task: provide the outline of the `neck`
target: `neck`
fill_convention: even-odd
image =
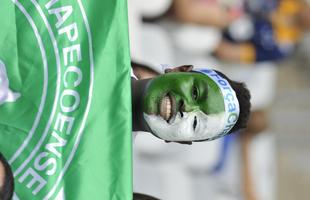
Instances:
[[[141,131],[150,132],[150,130],[146,123],[144,119],[143,112],[143,103],[144,105],[143,99],[144,93],[148,85],[148,83],[153,79],[148,79],[136,80],[132,78],[131,85],[132,83],[132,123],[133,131]]]

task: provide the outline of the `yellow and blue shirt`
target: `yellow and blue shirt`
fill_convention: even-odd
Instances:
[[[241,45],[241,61],[249,63],[255,62],[280,60],[290,55],[301,36],[301,29],[298,24],[298,14],[301,10],[302,4],[300,0],[276,0],[272,1],[265,1],[266,3],[260,7],[263,10],[261,16],[256,9],[255,12],[251,13],[252,10],[248,11],[253,15],[254,35],[245,43]],[[267,17],[265,17],[267,13]]]

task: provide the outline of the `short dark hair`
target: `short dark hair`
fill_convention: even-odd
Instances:
[[[251,97],[250,93],[245,84],[246,83],[230,80],[227,76],[222,73],[218,71],[214,70],[215,71],[221,76],[226,79],[234,90],[236,94],[237,98],[239,102],[240,110],[239,117],[236,123],[232,129],[228,132],[230,133],[234,132],[238,130],[246,128],[249,118],[250,115],[251,103],[250,101]]]
[[[0,151],[0,161],[4,168],[5,175],[4,178],[4,183],[2,188],[0,188],[0,199],[3,200],[8,200],[12,199],[13,194],[14,190],[14,177],[10,166],[3,155],[2,155]]]
[[[159,199],[145,194],[137,193],[133,193],[133,200],[161,200]]]

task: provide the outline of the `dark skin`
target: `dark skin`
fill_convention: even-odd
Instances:
[[[148,126],[140,119],[143,119],[143,111],[141,105],[143,105],[143,101],[141,97],[143,96],[143,92],[145,89],[149,81],[160,74],[147,66],[140,63],[132,62],[131,64],[135,75],[138,79],[139,80],[137,80],[133,78],[131,80],[132,94],[132,102],[133,118],[132,116],[133,122],[133,131],[144,131],[148,132],[150,131]]]
[[[138,77],[139,81],[133,78],[131,79],[132,91],[132,112],[133,110],[132,125],[133,131],[138,131],[151,132],[150,128],[148,126],[145,122],[143,115],[143,109],[141,105],[143,105],[143,98],[144,92],[149,83],[152,79],[153,78],[159,75],[160,74],[151,69],[146,66],[141,66],[140,64],[132,63],[134,74]],[[177,67],[165,69],[165,73],[184,72],[188,72],[192,71],[193,67],[192,65],[185,65]],[[177,143],[186,144],[192,144],[192,142],[179,142]],[[165,141],[168,142],[170,141]]]
[[[203,25],[214,26],[222,29],[228,26],[236,17],[237,16],[230,15],[229,12],[229,8],[227,8],[216,3],[209,3],[207,6],[204,1],[182,0],[175,0],[174,2],[173,0],[172,12],[176,18],[177,19],[183,22]]]
[[[132,99],[133,121],[133,131],[142,131],[149,132],[151,131],[145,122],[143,116],[143,109],[141,105],[143,105],[143,94],[148,84],[152,79],[154,77],[158,75],[159,74],[154,71],[149,69],[144,70],[143,72],[143,67],[135,66],[134,69],[134,73],[138,75],[139,79],[139,80],[132,78],[131,82],[132,88]],[[188,65],[183,65],[185,66],[181,66],[173,68],[169,68],[165,70],[165,73],[182,72],[188,72],[192,71],[193,67],[194,66]]]
[[[152,79],[147,79],[135,80],[133,77],[131,81],[132,83],[132,112],[132,118],[133,128],[132,126],[133,131],[142,131],[149,132],[151,131],[145,122],[143,118],[143,107],[140,105],[143,105],[143,94],[148,84],[151,80]]]
[[[148,126],[145,121],[141,106],[144,103],[157,103],[146,97],[147,102],[143,102],[142,99],[144,95],[142,91],[146,88],[148,84],[154,85],[154,80],[149,78],[157,76],[158,74],[148,67],[141,64],[132,62],[132,65],[136,76],[139,76],[140,79],[147,78],[146,80],[142,80],[136,81],[134,78],[132,81],[132,86],[133,94],[132,98],[133,106],[133,115],[134,119],[133,124],[133,130],[150,132]],[[237,93],[238,99],[241,103],[241,110],[240,117],[231,132],[245,128],[248,120],[250,107],[250,94],[245,85],[242,83],[230,80],[230,79],[220,72],[216,72],[227,79]],[[182,66],[164,70],[166,73],[183,72],[186,73],[174,73],[183,80],[180,87],[181,91],[176,90],[172,92],[178,92],[175,94],[181,94],[189,100],[194,98],[193,89],[185,94],[181,93],[189,86],[190,82],[184,80],[195,77],[196,81],[200,79],[200,75],[196,73],[189,75],[193,68],[191,65],[186,65]],[[183,109],[183,107],[178,107],[183,104],[176,104],[173,108],[179,109]],[[186,144],[191,144],[192,140],[188,140],[188,141],[181,139],[182,141],[186,141]],[[169,79],[176,76],[171,74],[166,76]],[[161,87],[165,87],[167,89],[165,86],[161,86],[157,87],[158,91],[162,92]],[[168,84],[170,89],[172,87],[177,87],[178,90],[180,85],[173,86]],[[209,92],[215,92],[209,88],[208,88]],[[197,141],[206,141],[202,139],[203,140],[194,140]],[[163,135],[162,137],[164,138],[167,136]],[[170,81],[175,82],[175,79]],[[216,97],[216,94],[211,97]],[[190,94],[190,97],[185,96]],[[151,108],[150,106],[145,109]],[[162,77],[159,79],[162,81]],[[192,103],[190,101],[186,103]],[[197,94],[202,94],[201,92]],[[196,103],[194,100],[193,103]],[[158,77],[156,77],[157,81]],[[190,86],[188,87],[194,88]],[[197,104],[193,104],[194,106]],[[142,121],[141,123],[140,118]],[[177,102],[180,103],[180,101]]]
[[[3,200],[7,200],[12,199],[12,197],[14,190],[14,179],[12,171],[9,165],[6,160],[2,155],[0,151],[0,199]]]
[[[3,165],[0,161],[0,188],[2,188],[4,184],[5,174],[5,170]]]
[[[241,146],[241,159],[243,167],[242,173],[242,177],[243,181],[242,182],[243,186],[244,198],[247,200],[257,200],[257,195],[255,192],[253,181],[253,177],[251,175],[251,166],[249,158],[249,151],[251,142],[255,137],[257,135],[262,132],[268,127],[267,120],[266,112],[264,111],[259,111],[259,110],[251,113],[248,124],[248,127],[244,130],[242,134],[240,134]]]
[[[253,137],[257,134],[264,130],[267,126],[267,120],[264,112],[257,111],[252,113],[251,113],[247,128],[245,129],[241,135],[241,155],[243,164],[243,168],[242,173],[244,195],[246,200],[256,200],[256,196],[254,191],[250,169],[250,165],[248,157],[248,151],[250,143]],[[133,121],[133,130],[139,131],[141,130],[149,132],[149,128],[144,122],[143,118],[141,105],[143,104],[141,96],[143,95],[143,91],[147,85],[151,78],[155,77],[160,74],[154,71],[146,66],[142,66],[138,64],[133,64],[134,74],[141,80],[132,79],[132,84],[133,94],[132,98],[133,106]],[[192,70],[192,66],[183,66],[164,70],[166,73],[177,72],[187,72]],[[184,144],[191,144],[191,142],[178,142]]]

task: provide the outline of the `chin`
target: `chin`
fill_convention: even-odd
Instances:
[[[224,125],[223,114],[211,115],[207,115],[199,111],[194,112],[186,113],[185,112],[183,117],[178,113],[173,121],[169,123],[159,115],[151,115],[144,113],[144,118],[147,123],[152,131],[153,134],[162,139],[168,141],[179,141],[177,142],[187,141],[185,142],[191,141],[211,139],[217,137],[219,134],[219,130],[223,129]],[[196,116],[199,119],[197,128],[193,130],[193,121]]]

